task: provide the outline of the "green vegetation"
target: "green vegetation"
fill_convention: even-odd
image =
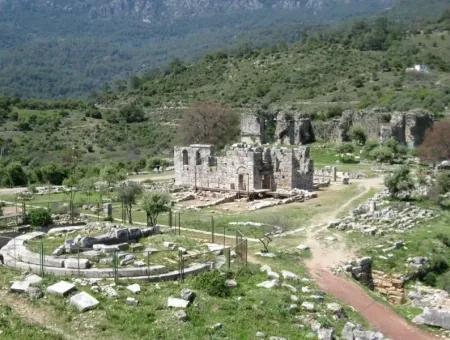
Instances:
[[[21,318],[8,306],[0,305],[0,333],[3,339],[7,340],[20,339],[50,340],[65,339],[61,336],[57,335],[50,331],[40,327],[34,325],[28,324]]]
[[[38,209],[33,209],[28,213],[27,218],[33,227],[45,227],[51,224],[52,220],[50,212],[46,209],[42,208],[36,208]]]
[[[385,178],[385,184],[389,191],[392,197],[399,197],[400,194],[403,194],[414,188],[414,183],[412,179],[411,180],[410,170],[407,166],[403,166],[393,172],[394,173]]]
[[[448,260],[450,257],[450,248],[448,245],[448,225],[450,221],[450,214],[445,211],[440,211],[441,216],[431,221],[424,223],[408,232],[400,235],[391,234],[387,235],[361,238],[355,233],[350,236],[350,241],[354,244],[365,244],[360,249],[362,254],[371,256],[374,260],[374,268],[385,272],[406,274],[411,271],[407,264],[407,257],[423,256],[430,259],[430,266],[420,273],[419,278],[429,285],[449,291],[450,285],[449,265]],[[375,246],[379,244],[388,244],[400,239],[405,242],[406,247],[392,252],[393,256],[389,258],[379,258],[379,251]]]

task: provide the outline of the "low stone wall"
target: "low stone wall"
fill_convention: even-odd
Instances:
[[[34,232],[21,235],[9,241],[0,251],[0,254],[3,258],[5,266],[35,273],[41,273],[42,268],[40,264],[40,255],[31,251],[26,248],[26,242],[44,237],[45,233],[39,232]],[[115,268],[89,268],[89,260],[82,258],[60,258],[56,256],[44,256],[43,269],[45,273],[63,277],[107,278],[115,278]],[[117,276],[121,278],[156,281],[172,280],[179,278],[179,271],[168,272],[167,268],[161,264],[148,267],[117,268]],[[211,269],[213,265],[209,263],[198,263],[184,269],[184,276],[193,275]],[[81,265],[78,269],[78,263]]]

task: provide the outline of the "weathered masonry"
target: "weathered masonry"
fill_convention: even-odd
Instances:
[[[313,163],[309,155],[309,147],[303,146],[295,148],[286,147],[278,148],[255,146],[248,146],[244,144],[235,144],[226,151],[224,156],[216,156],[212,145],[197,144],[186,147],[175,147],[174,152],[175,180],[176,185],[188,186],[197,189],[216,189],[228,191],[237,191],[252,192],[263,190],[274,192],[280,190],[291,190],[295,188],[309,190],[313,189],[313,178],[314,172]]]

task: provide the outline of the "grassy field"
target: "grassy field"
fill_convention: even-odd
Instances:
[[[78,287],[78,289],[87,291],[100,301],[100,305],[96,310],[80,314],[67,304],[66,299],[50,296],[32,303],[21,297],[15,298],[17,303],[30,304],[35,312],[39,311],[51,318],[53,325],[68,332],[77,331],[78,336],[85,338],[138,339],[146,338],[157,339],[214,339],[218,338],[243,339],[253,339],[257,331],[262,331],[268,336],[281,336],[292,339],[315,338],[315,334],[307,327],[299,329],[296,316],[305,313],[289,310],[291,292],[284,287],[271,289],[269,295],[267,289],[255,288],[257,284],[267,279],[266,274],[260,272],[257,266],[250,265],[246,268],[233,267],[233,272],[227,275],[238,281],[238,287],[232,290],[229,296],[221,297],[210,295],[198,279],[190,278],[181,284],[177,282],[167,282],[141,285],[142,293],[135,296],[140,302],[136,307],[125,305],[125,298],[130,295],[124,287],[128,282],[122,280],[116,288],[119,294],[119,299],[110,300],[86,287]],[[178,296],[181,289],[186,287],[193,288],[197,293],[197,300],[187,311],[189,321],[184,323],[176,320],[171,310],[165,306],[168,296]],[[294,255],[284,255],[269,261],[271,266],[277,270],[288,269],[305,278],[304,267],[293,265],[301,260]],[[316,315],[321,324],[334,327],[340,331],[345,321],[333,319],[326,310],[324,304],[317,304],[318,311]],[[295,294],[299,299],[299,305],[317,291],[312,283],[288,282],[300,291]],[[4,268],[0,268],[0,283],[3,288],[8,286],[8,281],[19,274]],[[8,334],[16,334],[17,326],[11,322],[1,324],[0,329]],[[345,309],[348,318],[364,323],[350,308]],[[22,322],[23,335],[36,329]],[[310,286],[311,293],[301,293],[301,286]],[[211,327],[218,322],[224,326],[216,331]],[[45,280],[45,286],[56,280],[50,277]],[[325,296],[325,303],[334,301]],[[58,338],[49,334],[48,339]]]

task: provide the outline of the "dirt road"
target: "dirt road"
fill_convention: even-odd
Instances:
[[[344,277],[333,274],[331,268],[354,257],[353,250],[347,248],[342,236],[337,234],[337,240],[331,243],[326,242],[319,235],[326,230],[327,223],[333,220],[343,212],[347,211],[350,208],[360,199],[369,193],[372,188],[377,189],[383,189],[382,178],[373,178],[358,182],[363,188],[362,192],[348,201],[343,203],[341,207],[323,217],[318,221],[319,225],[312,228],[307,228],[309,231],[305,244],[310,247],[312,256],[306,263],[308,269],[312,277],[321,289],[344,303],[353,307],[368,321],[370,325],[388,337],[394,340],[418,340],[437,339],[437,337],[427,333],[414,326],[398,315],[389,307],[381,303],[377,302],[364,291],[364,289],[357,284]]]

